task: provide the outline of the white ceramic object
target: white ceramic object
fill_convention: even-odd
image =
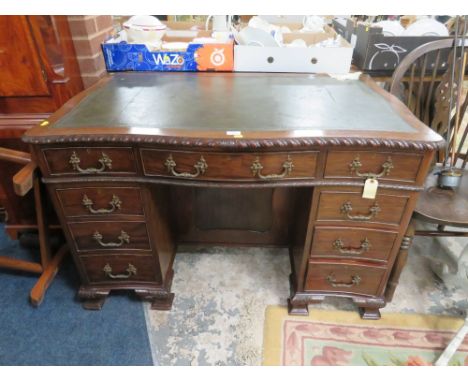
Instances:
[[[244,27],[236,36],[236,41],[239,41],[241,45],[248,45],[268,47],[277,47],[281,46],[279,42],[270,34],[264,30],[252,27]]]
[[[302,23],[304,19],[304,15],[258,15],[258,17],[259,17],[266,21],[270,23],[281,24],[289,24],[291,23],[298,24]]]
[[[312,15],[308,15],[310,16],[305,16],[303,20],[303,27],[301,31],[303,32],[316,33],[324,32],[324,27],[325,23],[324,19],[320,16]]]
[[[200,37],[192,39],[192,42],[198,44],[216,44],[220,42],[216,39],[212,37]]]
[[[403,34],[405,30],[399,21],[385,20],[372,24],[374,26],[380,27],[382,28],[382,32],[384,36],[399,36]]]
[[[157,51],[161,50],[162,42],[163,41],[155,41],[153,42],[149,42],[145,43],[146,46],[149,51],[154,52],[152,51]]]
[[[283,33],[289,33],[292,31],[288,27],[271,24],[264,19],[258,16],[253,16],[249,21],[248,26],[253,28],[260,29],[272,35],[277,42],[280,47],[283,43]]]
[[[169,29],[165,31],[165,36],[170,37],[189,38],[196,38],[199,32],[196,30],[173,30]]]
[[[188,47],[189,43],[185,42],[168,42],[162,44],[162,50],[165,51],[185,51]]]
[[[123,28],[127,33],[128,42],[137,43],[154,43],[161,40],[165,33],[167,28],[168,27],[164,24],[157,18],[153,16],[145,16],[133,16],[123,24]]]
[[[339,35],[334,38],[332,37],[315,44],[309,45],[309,47],[331,48],[339,48],[341,45],[340,39],[341,37]]]
[[[272,24],[262,18],[257,16],[253,16],[249,21],[248,23],[248,27],[259,29],[260,29],[268,33],[270,33],[274,31],[279,28],[279,27]]]
[[[307,44],[305,40],[301,39],[296,39],[287,44],[287,47],[296,48],[303,48],[307,47]]]
[[[429,18],[425,18],[417,21],[409,25],[404,31],[402,35],[407,36],[450,36],[447,27],[443,24],[434,19]]]
[[[209,25],[211,19],[212,21],[212,30],[216,32],[223,32],[230,31],[232,23],[232,16],[228,15],[209,15],[206,21],[205,25],[205,29],[209,31]]]
[[[229,31],[214,31],[211,36],[219,43],[226,43],[231,41],[233,37],[233,33]]]

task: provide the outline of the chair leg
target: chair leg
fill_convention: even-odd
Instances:
[[[41,264],[29,261],[19,260],[21,259],[15,259],[5,256],[0,256],[0,268],[4,268],[16,270],[29,272],[41,274],[43,272],[43,268]]]
[[[414,235],[414,228],[413,221],[411,221],[403,238],[398,255],[392,270],[389,280],[387,284],[387,288],[385,292],[385,300],[388,302],[392,301],[396,288],[398,284],[401,273],[407,261],[408,252]]]
[[[39,239],[41,262],[43,268],[46,268],[51,260],[51,255],[50,236],[48,224],[46,215],[44,211],[44,207],[46,202],[42,192],[42,185],[38,176],[36,175],[34,178],[34,188],[33,186],[35,200],[35,204],[37,224],[38,231],[39,235]]]
[[[45,294],[50,284],[53,280],[58,271],[60,265],[63,259],[68,252],[68,248],[65,243],[57,252],[53,257],[46,267],[33,288],[30,293],[30,300],[32,304],[37,307],[42,303]]]
[[[42,302],[47,289],[57,273],[59,266],[68,250],[68,248],[65,243],[57,252],[53,257],[51,253],[50,236],[49,227],[46,214],[44,211],[44,207],[46,204],[46,200],[43,193],[43,186],[40,181],[39,176],[34,176],[34,191],[37,225],[39,235],[39,239],[41,262],[44,271],[41,275],[30,293],[30,300],[33,306],[39,306]]]

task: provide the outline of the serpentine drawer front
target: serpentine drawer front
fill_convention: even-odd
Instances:
[[[80,256],[80,261],[83,265],[88,279],[90,283],[110,283],[115,284],[133,282],[149,282],[160,281],[159,277],[157,273],[158,266],[153,257],[151,256],[125,255],[100,255],[98,256]]]
[[[311,258],[316,257],[329,257],[383,261],[387,261],[395,244],[397,233],[388,231],[363,228],[358,228],[328,227],[320,226],[315,228],[311,253]]]
[[[376,319],[380,317],[379,309],[391,300],[405,262],[411,240],[410,219],[435,153],[443,147],[444,139],[424,125],[398,100],[364,74],[358,80],[342,81],[331,77],[289,73],[114,73],[69,101],[63,108],[41,125],[25,132],[23,139],[30,147],[52,201],[82,281],[78,294],[86,309],[100,309],[112,289],[128,289],[151,303],[152,309],[170,310],[174,297],[171,288],[177,247],[185,244],[272,247],[288,248],[291,266],[288,306],[290,314],[308,315],[308,304],[319,302],[328,296],[350,298],[360,309],[362,318]],[[365,195],[374,199],[362,199],[365,180],[378,178],[378,183],[368,181]],[[209,270],[193,269],[207,277],[211,275]]]
[[[257,180],[268,181],[294,179],[313,179],[316,175],[317,152],[289,152],[267,153],[244,153],[240,154],[234,153],[229,154],[221,153],[197,152],[165,151],[150,149],[141,149],[141,153],[144,171],[146,175],[186,179],[223,180],[231,181],[242,180],[246,181]]]
[[[376,178],[380,181],[398,181],[412,183],[416,182],[422,160],[422,156],[418,154],[412,154],[397,152],[380,152],[358,151],[348,151],[332,150],[328,152],[324,178],[358,178],[363,179],[372,178]]]
[[[368,199],[362,198],[362,188],[355,188],[351,190],[341,190],[336,188],[332,190],[321,190],[320,193],[316,220],[320,222],[335,221],[340,221],[347,222],[351,224],[356,223],[382,223],[397,227],[400,223],[408,202],[410,196],[406,193],[402,192],[398,193],[397,192],[383,189],[379,190],[375,199]]]
[[[64,214],[68,217],[91,217],[95,218],[104,216],[129,215],[144,216],[142,198],[140,189],[135,187],[87,187],[84,183],[82,188],[73,188],[57,189],[56,192],[63,209]]]
[[[70,232],[73,237],[78,252],[93,251],[101,251],[105,250],[112,251],[147,250],[151,249],[147,230],[145,222],[136,222],[114,221],[110,222],[96,221],[91,222],[77,222],[68,224]]]
[[[329,292],[341,292],[368,295],[377,295],[381,287],[386,270],[384,267],[379,267],[363,265],[336,263],[324,263],[309,261],[305,290],[309,290]]]
[[[43,154],[47,163],[49,175],[79,175],[84,176],[101,175],[125,175],[136,174],[136,164],[132,148],[128,147],[77,147],[75,148],[61,148],[57,149],[53,148],[43,150]]]

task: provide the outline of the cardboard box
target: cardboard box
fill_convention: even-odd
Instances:
[[[355,33],[356,29],[355,24],[353,20],[348,18],[346,19],[340,18],[338,19],[333,19],[332,21],[333,29],[346,40],[351,43],[351,44],[354,48],[355,45],[356,35]]]
[[[334,21],[333,25],[338,32],[354,46],[353,59],[353,64],[360,70],[375,75],[391,75],[403,58],[416,48],[426,43],[434,41],[454,37],[428,36],[384,36],[381,27],[374,27],[360,23],[355,26],[353,21],[348,19],[345,26],[339,21]],[[442,73],[447,67],[449,51],[442,51],[439,61],[439,69]],[[428,55],[427,67],[431,67],[435,63],[436,55]]]
[[[111,72],[120,71],[232,71],[234,55],[233,51],[234,41],[216,44],[208,44],[190,43],[196,37],[210,37],[212,32],[203,30],[204,25],[187,22],[167,22],[168,30],[163,38],[163,42],[173,42],[177,41],[189,43],[188,48],[182,51],[175,51],[153,50],[144,44],[127,43],[126,32],[122,31],[117,35],[101,44],[107,70]]]
[[[352,46],[344,39],[340,36],[330,27],[326,27],[324,33],[299,33],[298,30],[302,28],[302,24],[289,24],[288,26],[294,32],[283,34],[283,40],[286,44],[296,39],[301,39],[305,40],[307,45],[315,44],[330,38],[338,38],[339,43],[339,47],[264,47],[241,45],[234,45],[234,71],[245,72],[287,72],[320,73],[341,74],[348,73],[350,69],[353,51]]]

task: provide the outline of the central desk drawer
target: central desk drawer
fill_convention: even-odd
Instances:
[[[44,157],[47,163],[50,175],[92,175],[127,175],[136,174],[136,163],[132,147],[70,147],[68,148],[51,148],[43,150]]]
[[[317,291],[361,294],[374,296],[378,294],[382,284],[386,271],[386,267],[376,267],[364,265],[337,263],[324,263],[309,261],[305,289],[305,291]]]
[[[387,261],[395,243],[397,233],[388,231],[362,228],[324,227],[316,227],[314,231],[313,241],[311,251],[311,258],[318,257],[326,257],[349,258],[364,260],[370,260]]]
[[[422,155],[398,152],[380,152],[358,151],[352,151],[330,150],[327,156],[324,178],[351,178],[366,179],[370,177],[375,177],[383,181],[399,181],[412,183],[416,182],[422,159]]]
[[[118,251],[139,250],[146,251],[151,249],[146,222],[125,222],[115,221],[109,222],[95,221],[86,222],[68,223],[69,229],[74,241],[77,252],[94,251]]]
[[[82,187],[76,188],[57,189],[56,192],[64,213],[66,217],[91,217],[121,215],[131,215],[144,216],[142,198],[140,188],[134,187]]]
[[[152,256],[124,255],[98,255],[94,256],[80,256],[79,259],[82,264],[88,279],[90,283],[114,283],[147,282],[160,282],[160,277],[158,271],[158,265]]]
[[[262,181],[272,181],[292,179],[315,179],[316,173],[317,152],[289,152],[267,153],[223,153],[201,152],[166,151],[151,149],[141,149],[142,161],[145,175],[170,177],[184,179],[199,179],[246,181],[257,180]]]

